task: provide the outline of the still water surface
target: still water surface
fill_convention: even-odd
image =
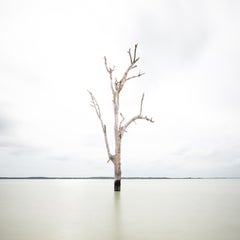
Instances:
[[[0,240],[6,240],[121,240],[156,240],[240,240],[240,180],[233,179],[219,180],[195,180],[122,180],[122,193],[113,193],[113,180],[0,180]]]

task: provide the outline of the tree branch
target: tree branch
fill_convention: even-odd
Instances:
[[[143,93],[140,104],[140,110],[139,114],[133,117],[127,122],[126,121],[125,125],[120,128],[121,133],[122,137],[123,135],[126,131],[129,125],[136,121],[136,120],[140,119],[148,121],[152,123],[154,123],[153,119],[146,116],[142,116],[142,112],[144,97],[144,93]]]
[[[122,119],[119,126],[121,129],[122,124],[125,119],[122,113],[120,113],[120,115],[122,118]]]
[[[106,145],[107,153],[109,158],[108,163],[111,159],[111,161],[114,161],[114,156],[111,154],[109,144],[108,142],[107,131],[106,125],[103,122],[102,117],[99,105],[96,99],[92,93],[93,92],[88,91],[91,97],[91,105],[95,110],[98,117],[100,121],[104,135],[105,145]]]
[[[142,115],[142,108],[144,97],[144,92],[142,95],[140,107],[140,111],[139,115]]]
[[[132,65],[133,61],[131,53],[131,48],[129,48],[128,53],[130,58],[130,62]]]
[[[127,78],[126,81],[127,81],[134,78],[140,77],[146,73],[143,73],[139,72],[139,74],[135,75],[132,76]]]
[[[116,80],[118,79],[116,77],[114,82],[113,79],[113,72],[115,69],[115,67],[112,68],[108,66],[107,58],[105,57],[104,56],[104,61],[105,67],[108,73],[109,73],[111,89],[113,94],[116,92],[120,93],[123,87],[126,82],[127,81],[131,79],[141,77],[144,73],[139,72],[137,75],[135,75],[128,77],[130,71],[138,66],[135,64],[138,62],[140,58],[138,57],[137,56],[137,44],[135,44],[133,54],[131,48],[128,51],[129,56],[130,60],[130,64],[125,71],[120,81]]]
[[[123,87],[126,82],[127,81],[131,79],[139,77],[143,75],[144,74],[139,72],[139,74],[137,75],[132,76],[128,77],[130,71],[138,66],[135,64],[138,62],[140,58],[138,57],[137,56],[137,46],[139,45],[135,44],[134,49],[133,55],[132,52],[131,47],[128,51],[129,56],[130,60],[130,64],[124,73],[120,81],[119,82],[118,91],[120,94],[120,90],[121,91]]]
[[[109,73],[110,83],[111,88],[113,95],[115,92],[113,85],[113,78],[112,74],[115,69],[115,66],[112,68],[109,67],[107,62],[107,58],[105,56],[104,59],[105,67],[108,73]],[[117,80],[115,77],[115,85],[117,81]]]

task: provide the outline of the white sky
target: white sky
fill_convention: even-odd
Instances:
[[[110,65],[116,65],[119,76],[128,63],[127,49],[138,42],[140,59],[139,69],[146,73],[141,79],[135,79],[127,83],[122,94],[122,110],[126,119],[138,113],[141,94],[145,91],[144,114],[154,117],[155,123],[141,122],[131,126],[123,141],[122,158],[122,170],[124,176],[213,177],[240,177],[240,31],[240,2],[236,0],[161,0],[157,1],[124,0],[120,1],[106,0],[79,1],[75,0],[62,1],[54,0],[31,1],[4,0],[0,2],[0,176],[113,176],[113,167],[111,163],[107,164],[107,156],[100,126],[94,111],[91,107],[87,89],[93,91],[99,102],[106,124],[110,125],[113,118],[108,76],[104,67],[103,56],[107,55]]]

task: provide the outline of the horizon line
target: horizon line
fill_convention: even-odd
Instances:
[[[8,176],[6,177],[0,177],[0,179],[114,179],[114,177],[103,176],[91,177],[58,177],[60,176],[54,177],[36,176],[21,177],[17,176],[18,177],[12,177]],[[240,177],[138,177],[132,176],[134,177],[123,177],[120,179],[240,179]]]

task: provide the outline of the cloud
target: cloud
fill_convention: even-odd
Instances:
[[[5,118],[3,118],[0,114],[0,132],[5,132],[8,128],[9,125]]]
[[[236,176],[238,168],[238,146],[240,130],[239,123],[240,119],[239,70],[240,50],[239,45],[240,35],[238,30],[239,22],[239,1],[179,1],[123,1],[116,3],[112,1],[91,1],[86,3],[75,1],[71,5],[52,0],[20,6],[16,1],[14,9],[10,2],[2,5],[0,23],[0,152],[1,174],[20,175],[28,174],[39,175],[108,175],[112,169],[105,166],[106,154],[101,128],[93,109],[89,105],[90,100],[86,90],[91,89],[98,99],[104,119],[111,134],[113,117],[108,75],[104,69],[103,56],[107,55],[110,65],[116,65],[118,77],[129,62],[127,51],[135,42],[139,42],[140,70],[147,73],[141,79],[129,81],[122,94],[121,109],[126,119],[138,113],[141,94],[145,92],[143,112],[157,120],[153,125],[143,122],[131,127],[124,139],[123,147],[123,164],[126,174],[133,175],[179,176],[194,175],[225,175],[224,168],[228,169],[226,175]]]
[[[141,41],[144,47],[147,61],[145,61],[161,68],[161,71],[169,71],[169,67],[173,69],[181,65],[190,64],[194,63],[201,53],[201,52],[207,44],[211,34],[208,23],[206,21],[204,13],[205,9],[199,12],[199,7],[202,10],[203,6],[198,6],[201,4],[196,4],[196,2],[189,2],[187,5],[185,1],[173,5],[172,2],[167,1],[163,1],[162,4],[157,5],[148,6],[143,14],[139,16],[139,23],[136,35]]]

